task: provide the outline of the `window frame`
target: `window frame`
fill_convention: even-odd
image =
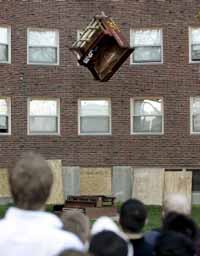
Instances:
[[[199,98],[200,100],[200,96],[196,95],[198,96],[191,96],[190,99],[190,134],[193,135],[200,135],[200,132],[194,132],[193,127],[193,122],[192,118],[193,114],[193,108],[192,110],[193,100],[195,98]]]
[[[140,30],[148,31],[149,30],[153,31],[154,30],[160,30],[161,40],[161,45],[160,43],[161,51],[161,61],[157,62],[153,61],[145,62],[134,62],[133,58],[134,52],[130,55],[130,65],[159,65],[164,63],[164,58],[163,41],[163,30],[162,28],[158,28],[155,27],[151,28],[136,28],[138,29],[131,28],[130,31],[130,43],[131,47],[134,47],[133,42],[133,33]],[[149,46],[151,46],[150,44]]]
[[[62,135],[60,133],[60,100],[59,98],[45,97],[29,97],[27,100],[27,135],[34,136],[58,136]],[[41,100],[48,101],[53,100],[57,102],[57,132],[51,132],[53,133],[47,132],[31,132],[30,129],[30,101],[32,100]]]
[[[0,136],[4,136],[11,135],[11,98],[10,97],[6,97],[2,96],[2,98],[0,95],[0,99],[6,99],[8,102],[8,132],[6,133],[1,133],[0,131]]]
[[[11,26],[1,25],[0,24],[0,28],[7,28],[8,30],[8,61],[0,61],[0,64],[11,64]]]
[[[110,98],[82,98],[78,99],[78,135],[81,136],[108,136],[112,135],[112,103]],[[108,133],[81,133],[80,126],[80,120],[81,114],[80,116],[81,106],[81,101],[99,101],[97,100],[102,101],[100,100],[108,101],[109,105],[109,126],[110,128]]]
[[[132,97],[130,100],[130,134],[133,135],[147,135],[151,136],[158,135],[164,135],[164,101],[163,97]],[[158,99],[162,100],[161,104],[162,116],[162,128],[161,132],[157,132],[153,133],[149,132],[134,132],[133,129],[133,122],[134,106],[134,101],[137,100],[155,100],[153,99]]]
[[[189,64],[200,63],[200,60],[196,61],[192,60],[192,30],[196,28],[196,29],[199,28],[200,30],[200,26],[195,26],[197,27],[193,26],[189,26],[188,32],[189,44]]]
[[[59,30],[57,29],[40,28],[39,28],[32,27],[28,28],[27,29],[27,64],[29,65],[33,65],[50,66],[56,66],[60,65],[60,37]],[[56,38],[57,46],[56,44],[57,52],[57,62],[55,63],[46,63],[38,62],[33,63],[29,61],[29,37],[30,39],[29,32],[31,31],[35,31],[42,32],[49,31],[53,32],[52,31],[56,33]],[[48,46],[41,46],[44,47],[50,47]]]

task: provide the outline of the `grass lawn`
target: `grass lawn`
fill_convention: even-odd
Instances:
[[[149,230],[153,228],[156,228],[160,226],[161,218],[160,220],[161,212],[161,208],[157,206],[148,206],[148,222],[145,228],[145,230]],[[200,205],[198,206],[193,206],[192,212],[192,216],[197,223],[199,223],[198,224],[200,228]],[[4,215],[6,211],[9,206],[0,206],[0,217],[1,219]],[[53,210],[52,209],[51,205],[47,210],[49,211]]]

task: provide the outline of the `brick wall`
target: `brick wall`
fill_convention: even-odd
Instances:
[[[200,22],[195,17],[200,7],[199,1],[191,0],[123,0],[119,1],[97,0],[29,0],[25,1],[19,0],[14,1],[0,0],[0,24],[10,25],[12,30],[12,64],[0,64],[0,96],[11,96],[12,106],[12,134],[8,136],[0,136],[0,167],[11,167],[18,156],[25,150],[35,150],[43,154],[49,159],[62,159],[65,166],[101,166],[107,167],[115,165],[142,166],[161,166],[165,167],[180,166],[189,166],[195,167],[200,165],[200,135],[190,135],[189,110],[189,97],[200,95],[200,64],[189,64],[188,35],[188,27],[192,25],[200,26]],[[145,65],[131,66],[129,59],[108,83],[100,83],[95,81],[87,70],[77,65],[74,57],[68,48],[76,38],[76,31],[85,27],[93,16],[103,11],[113,17],[128,38],[130,28],[163,28],[164,56],[164,64],[158,65]],[[27,98],[31,96],[59,97],[61,101],[61,136],[27,136]],[[130,135],[130,97],[149,96],[164,97],[164,135],[150,136],[138,136]],[[110,98],[112,102],[112,136],[78,136],[77,105],[78,99],[86,97],[103,97]],[[26,33],[28,27],[36,27],[58,29],[60,33],[60,66],[39,66],[26,64],[26,52],[27,46]]]

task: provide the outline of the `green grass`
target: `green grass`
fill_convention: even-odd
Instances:
[[[161,207],[155,206],[149,206],[147,207],[148,211],[148,219],[146,227],[145,225],[145,230],[150,230],[150,229],[159,227],[161,223]],[[192,216],[199,226],[200,228],[200,205],[196,206],[193,206],[192,211]],[[0,206],[0,218],[2,218],[5,214],[6,211],[10,205],[6,205],[8,206]],[[47,209],[47,211],[52,211],[53,207],[52,206],[48,206]],[[117,208],[121,207],[119,206],[121,205],[117,205]]]

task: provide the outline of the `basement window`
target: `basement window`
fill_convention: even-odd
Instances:
[[[131,30],[130,38],[131,42],[131,46],[135,49],[131,59],[131,64],[135,64],[154,63],[162,63],[162,30],[160,29],[147,30],[149,29],[145,30]]]
[[[7,98],[0,98],[0,134],[9,134],[10,132],[10,100]]]
[[[11,49],[11,35],[10,28],[6,27],[0,27],[0,63],[10,63]]]
[[[59,35],[58,31],[53,30],[35,29],[28,29],[28,64],[57,65],[59,64]]]
[[[131,102],[131,132],[133,134],[163,134],[163,100],[161,99],[149,99],[147,98],[143,99],[137,98],[139,99],[132,99]]]
[[[29,99],[28,104],[28,111],[29,115],[28,116],[28,133],[31,135],[58,135],[59,133],[59,123],[60,119],[59,108],[59,100],[57,99]]]
[[[94,99],[90,100],[80,100],[79,103],[79,134],[82,135],[110,135],[111,133],[111,105],[110,100],[98,99]]]

